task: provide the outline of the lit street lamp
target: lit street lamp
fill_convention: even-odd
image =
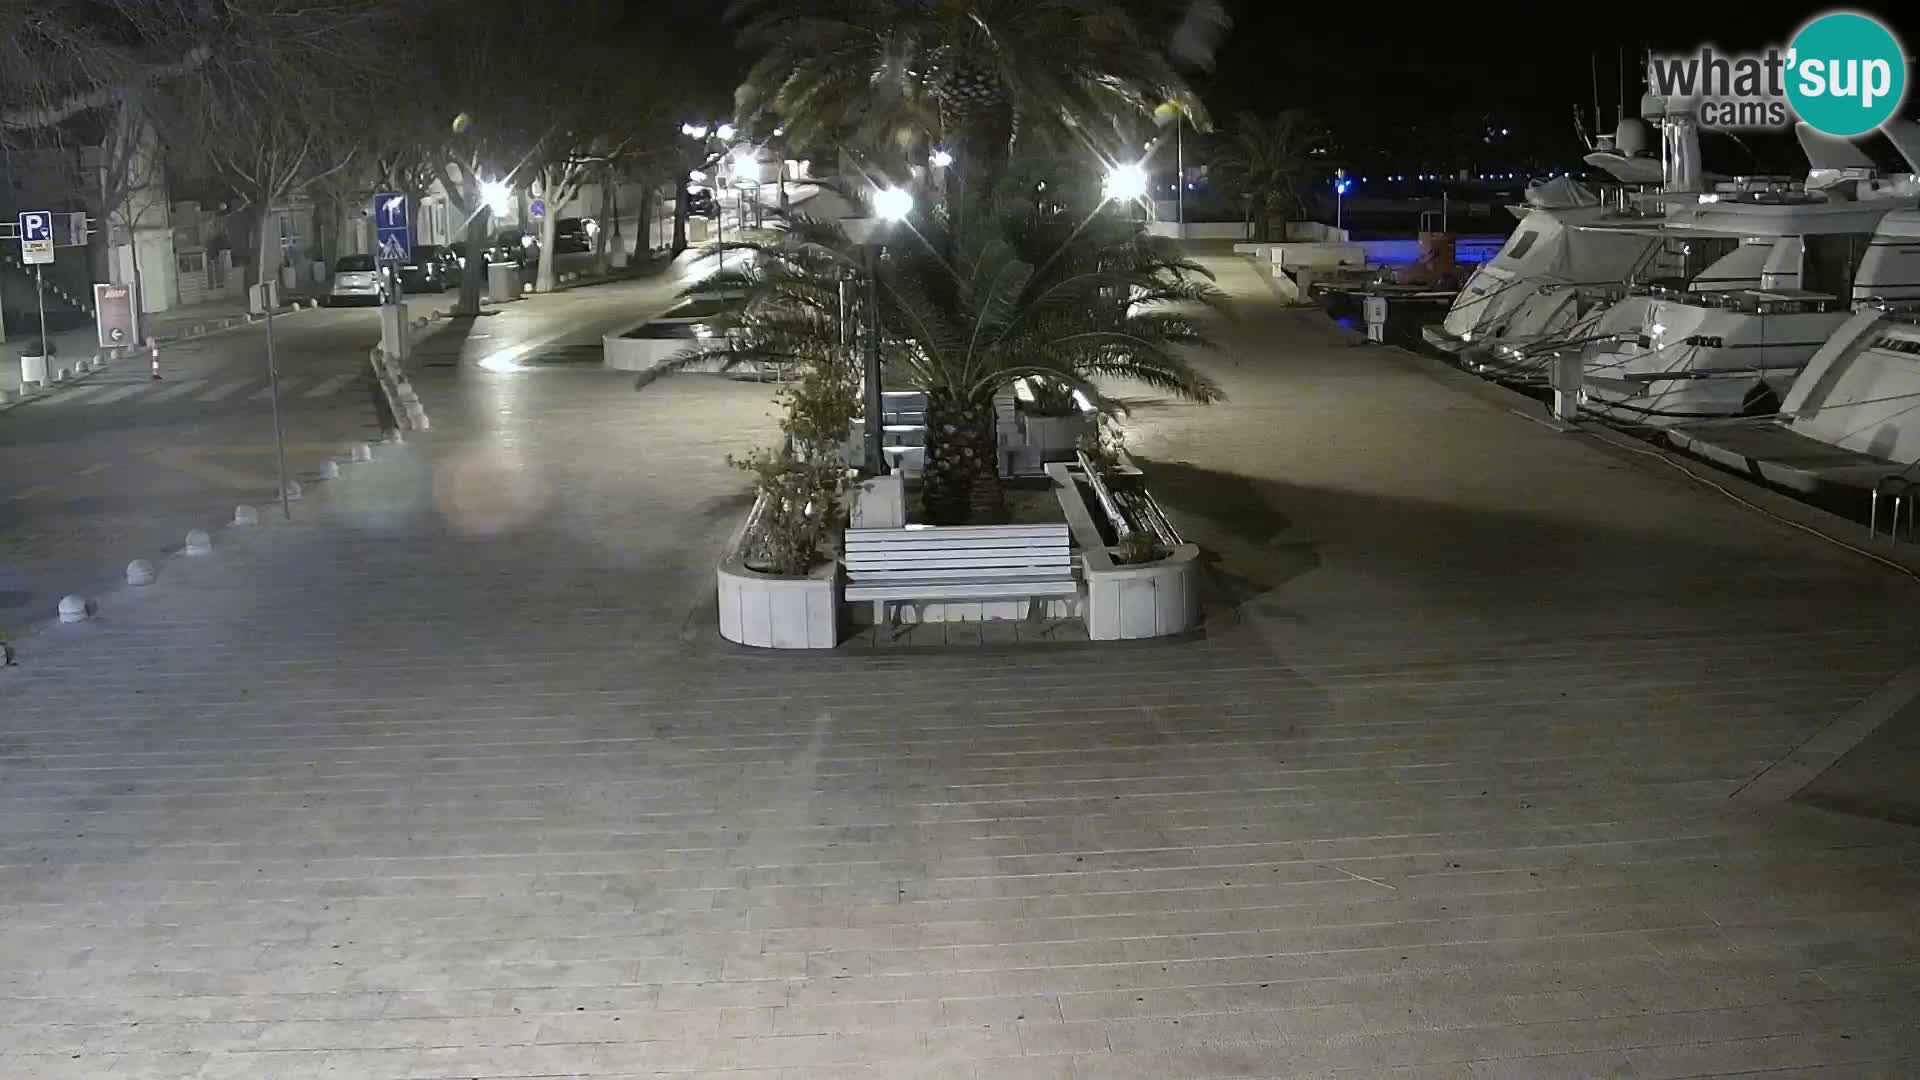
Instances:
[[[1344,195],[1349,191],[1352,182],[1343,168],[1337,168],[1334,174],[1334,186],[1336,193],[1336,229],[1343,228],[1343,207]]]
[[[1148,188],[1148,176],[1145,167],[1139,163],[1117,164],[1108,170],[1103,186],[1104,197],[1111,201],[1137,201],[1145,198]]]
[[[890,187],[874,191],[871,200],[876,222],[863,238],[869,315],[863,369],[865,390],[863,396],[866,471],[873,476],[883,475],[887,470],[882,449],[882,403],[880,365],[880,323],[877,274],[887,229],[911,216],[916,203],[910,191]]]

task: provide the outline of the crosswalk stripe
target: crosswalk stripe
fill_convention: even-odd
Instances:
[[[102,396],[89,400],[86,404],[94,406],[109,404],[132,396],[150,388],[152,384],[148,383],[136,383],[125,385]]]
[[[169,401],[186,396],[205,386],[210,380],[202,378],[189,380],[171,386],[151,396],[148,400],[155,402]]]
[[[282,397],[290,395],[294,388],[302,381],[300,377],[284,377],[279,380],[279,389]],[[267,400],[272,396],[273,390],[272,380],[269,380],[268,384],[253,394],[249,396],[249,400]]]
[[[61,403],[72,403],[111,390],[118,384],[104,383],[71,389],[55,397],[54,401]]]
[[[323,380],[317,385],[303,394],[304,398],[319,398],[336,392],[344,386],[358,377],[357,372],[333,376]]]
[[[195,398],[195,402],[215,402],[232,395],[254,383],[255,379],[249,378],[223,384]]]

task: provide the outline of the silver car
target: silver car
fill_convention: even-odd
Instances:
[[[383,277],[370,255],[350,255],[339,258],[334,267],[333,280],[328,299],[329,307],[349,303],[381,303],[385,292]]]

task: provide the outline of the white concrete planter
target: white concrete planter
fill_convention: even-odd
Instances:
[[[1178,545],[1168,557],[1151,563],[1123,565],[1116,564],[1067,464],[1054,462],[1045,468],[1082,554],[1084,617],[1089,637],[1094,640],[1127,640],[1177,635],[1196,629],[1201,623],[1199,546],[1189,543]]]
[[[1180,545],[1166,558],[1152,563],[1116,566],[1104,546],[1083,551],[1083,573],[1087,598],[1085,620],[1089,637],[1095,640],[1124,640],[1179,635],[1200,625],[1199,578],[1199,547],[1190,543]]]
[[[759,502],[729,540],[725,556],[717,570],[720,634],[729,641],[751,646],[780,649],[831,649],[838,645],[839,611],[839,565],[830,559],[806,577],[782,577],[749,570],[741,556],[748,528],[761,510]]]
[[[1013,450],[1013,471],[1017,473],[1040,473],[1048,462],[1073,461],[1080,436],[1091,434],[1095,428],[1095,420],[1091,415],[1053,416],[1022,414],[1025,440]]]
[[[651,370],[683,349],[688,342],[676,339],[645,338],[641,339],[623,337],[624,331],[603,335],[603,362],[606,367],[620,371],[642,372]]]

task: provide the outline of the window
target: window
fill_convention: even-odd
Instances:
[[[185,252],[177,255],[176,262],[177,273],[184,275],[195,275],[204,274],[206,266],[204,252]]]
[[[1537,238],[1537,230],[1523,230],[1509,245],[1509,250],[1504,253],[1507,257],[1517,259],[1523,257],[1530,249]]]
[[[340,258],[335,265],[335,272],[365,272],[375,270],[373,257],[366,255],[352,255]]]
[[[1838,298],[1851,298],[1855,274],[1871,239],[1870,235],[1860,234],[1805,235],[1801,287],[1808,291],[1826,294]]]

